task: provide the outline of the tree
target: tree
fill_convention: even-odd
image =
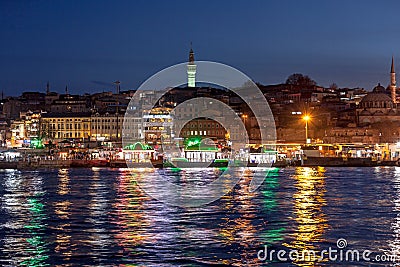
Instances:
[[[335,83],[333,83],[328,87],[332,90],[337,90],[338,89],[338,85]]]
[[[294,85],[307,87],[311,87],[316,85],[317,83],[309,77],[309,76],[298,73],[294,73],[287,78],[286,83],[286,84],[290,85]]]

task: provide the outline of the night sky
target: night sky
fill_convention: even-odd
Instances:
[[[391,56],[394,54],[400,82],[400,1],[367,1],[363,0],[337,1],[250,1],[197,1],[23,1],[1,0],[0,8],[0,88],[7,95],[17,95],[24,91],[45,91],[46,82],[50,82],[52,91],[64,92],[66,84],[72,93],[94,92],[112,90],[112,81],[121,80],[121,89],[134,89],[156,72],[171,65],[187,61],[191,41],[197,60],[209,60],[228,64],[242,71],[256,81],[265,84],[283,83],[289,75],[296,72],[308,75],[321,85],[328,86],[335,81],[340,87],[363,87],[369,90],[379,82],[388,86]]]

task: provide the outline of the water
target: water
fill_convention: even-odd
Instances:
[[[136,184],[136,179],[145,179],[147,174],[138,171],[132,175],[125,169],[74,169],[43,171],[0,170],[0,266],[260,266],[397,266],[389,262],[380,263],[361,260],[357,262],[322,260],[312,257],[294,261],[260,260],[256,254],[267,245],[269,250],[302,251],[306,249],[319,252],[330,247],[337,249],[337,240],[344,237],[348,243],[345,249],[372,250],[371,257],[385,252],[394,255],[400,255],[400,167],[352,168],[320,168],[288,168],[269,174],[261,188],[252,194],[247,190],[252,174],[249,170],[234,190],[219,200],[206,206],[195,208],[170,207],[146,195]],[[203,169],[199,175],[198,170],[189,169],[168,173],[181,181],[191,177],[200,181],[214,179],[218,172],[212,169]]]

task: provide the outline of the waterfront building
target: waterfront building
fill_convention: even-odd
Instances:
[[[6,146],[6,143],[8,135],[7,135],[9,132],[9,128],[8,124],[4,119],[0,118],[0,145],[1,147]]]
[[[25,127],[24,122],[21,120],[15,120],[11,123],[10,127],[11,135],[10,146],[13,147],[22,147],[26,136]]]
[[[92,141],[121,141],[121,134],[124,121],[124,114],[111,113],[105,112],[107,113],[98,113],[98,112],[91,115],[90,120],[90,127],[91,131],[90,136]]]
[[[334,127],[327,131],[323,138],[323,142],[328,144],[339,143],[344,143],[373,144],[380,143],[379,134],[379,130],[369,127]]]
[[[214,143],[225,143],[228,133],[226,129],[218,122],[214,120],[206,118],[199,118],[192,120],[184,125],[181,131],[180,137],[186,139],[184,140],[195,138],[206,139],[210,139],[214,141]]]
[[[53,141],[61,141],[65,139],[88,140],[91,135],[91,113],[68,113],[70,112],[62,113],[43,113],[41,117],[40,123],[41,131],[45,139]]]
[[[157,146],[163,144],[170,144],[173,138],[172,133],[173,120],[171,114],[170,115],[172,108],[164,107],[155,107],[146,115],[147,111],[143,116],[143,122],[145,142],[148,144]]]
[[[34,141],[39,139],[40,135],[39,131],[40,127],[39,121],[42,113],[38,112],[27,111],[29,112],[21,112],[19,118],[12,121],[10,127],[11,136],[10,145],[12,147],[29,147]]]

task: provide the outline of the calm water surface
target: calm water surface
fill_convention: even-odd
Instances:
[[[319,261],[314,257],[303,260],[288,262],[262,260],[257,259],[257,253],[267,245],[269,250],[313,250],[319,252],[330,247],[337,249],[337,240],[344,237],[347,241],[347,249],[372,250],[373,255],[386,252],[392,255],[400,255],[400,167],[352,168],[299,168],[282,169],[275,173],[269,173],[263,185],[256,192],[250,193],[247,189],[253,173],[249,170],[245,171],[245,176],[231,193],[208,205],[197,208],[170,207],[146,195],[137,185],[135,179],[146,179],[144,172],[131,173],[126,169],[73,169],[33,171],[0,170],[0,266],[7,266],[398,266],[393,263],[361,262]],[[189,177],[200,182],[215,179],[218,172],[212,169],[188,169],[179,171],[161,170],[179,181]]]

